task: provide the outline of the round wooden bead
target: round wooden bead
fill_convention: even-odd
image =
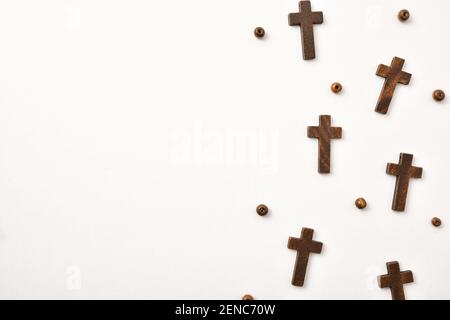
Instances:
[[[440,219],[436,217],[434,217],[431,222],[432,222],[432,225],[436,227],[440,227],[442,224],[442,223],[441,219]]]
[[[343,88],[341,84],[337,82],[336,82],[332,84],[331,87],[332,92],[336,93],[336,94],[341,92]]]
[[[358,198],[355,202],[356,207],[359,209],[365,209],[367,207],[367,203],[365,199],[363,198]]]
[[[264,216],[268,214],[269,210],[267,206],[263,204],[259,205],[258,206],[256,209],[257,214],[261,216]]]
[[[265,36],[265,32],[264,28],[260,27],[257,27],[254,31],[254,35],[258,38],[263,38]]]
[[[400,21],[407,21],[410,17],[410,12],[408,10],[404,9],[399,12],[398,17]]]
[[[445,98],[445,92],[442,90],[438,90],[440,89],[433,91],[433,96],[434,100],[439,101],[443,101]]]

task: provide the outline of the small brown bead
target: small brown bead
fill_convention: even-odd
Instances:
[[[336,94],[341,92],[342,90],[342,85],[340,83],[336,82],[332,84],[331,87],[332,92],[336,93]]]
[[[355,202],[356,207],[360,209],[365,209],[367,207],[367,203],[365,199],[363,198],[358,198]]]
[[[410,12],[408,10],[404,9],[399,12],[398,17],[400,21],[407,21],[410,17]]]
[[[252,296],[248,294],[247,294],[243,296],[242,300],[251,301],[249,300],[254,300],[253,296]]]
[[[263,204],[259,205],[256,209],[257,214],[261,216],[264,216],[268,214],[269,210],[267,206]]]
[[[440,219],[436,217],[435,216],[432,220],[432,225],[436,227],[440,227],[442,224],[442,223],[441,219]]]
[[[254,31],[254,35],[258,38],[263,38],[265,35],[265,30],[261,27],[257,27]]]
[[[443,101],[445,98],[445,92],[442,90],[436,90],[433,92],[433,96],[434,100],[439,101]]]

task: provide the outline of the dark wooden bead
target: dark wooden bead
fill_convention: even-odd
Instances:
[[[410,17],[410,12],[408,10],[404,9],[399,12],[398,17],[400,21],[407,21]]]
[[[332,92],[336,93],[336,94],[341,92],[343,87],[342,86],[340,83],[336,82],[332,84],[331,87]]]
[[[254,35],[258,38],[263,38],[265,36],[265,32],[264,28],[260,27],[257,27],[254,31]]]
[[[360,209],[365,209],[367,207],[367,203],[365,199],[363,198],[358,198],[355,202],[356,207]]]
[[[436,217],[435,216],[432,220],[432,222],[433,226],[438,227],[439,227],[443,224],[442,223],[441,219],[440,219]]]
[[[443,101],[445,98],[445,92],[442,90],[436,90],[433,92],[433,96],[434,100],[439,101]]]
[[[264,216],[268,214],[269,210],[267,206],[263,204],[259,205],[258,206],[256,209],[257,214],[261,216]]]
[[[252,296],[248,294],[247,294],[243,296],[242,300],[247,301],[249,301],[254,300],[253,296]]]

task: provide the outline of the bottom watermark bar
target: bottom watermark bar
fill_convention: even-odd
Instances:
[[[0,301],[3,313],[7,314],[9,306],[17,319],[26,316],[36,317],[40,315],[50,318],[61,319],[61,314],[71,316],[68,318],[77,319],[86,318],[86,315],[103,319],[110,317],[116,319],[148,319],[169,320],[176,319],[180,320],[199,319],[261,319],[268,320],[275,319],[279,320],[300,319],[308,317],[326,317],[335,318],[342,314],[347,319],[353,315],[364,318],[369,312],[372,317],[385,317],[386,313],[394,317],[398,311],[404,319],[407,313],[415,311],[415,303],[407,302],[408,308],[403,307],[404,303],[398,303],[386,300],[382,302],[378,301],[303,301],[285,300],[222,301],[188,300],[184,301],[150,300],[78,300],[52,301],[48,300],[44,301],[32,300],[34,301]],[[19,306],[22,304],[29,304],[25,307]],[[378,306],[383,303],[383,307]]]

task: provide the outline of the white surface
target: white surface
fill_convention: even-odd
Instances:
[[[0,2],[0,298],[211,298],[238,299],[247,292],[259,299],[390,299],[390,291],[378,289],[375,276],[386,273],[385,262],[398,259],[403,270],[412,270],[417,281],[405,288],[408,299],[450,298],[449,204],[448,191],[450,152],[449,102],[438,104],[431,99],[432,90],[440,87],[450,93],[449,1],[443,0],[369,0],[313,1],[313,10],[323,10],[326,23],[315,27],[317,58],[314,62],[301,61],[300,30],[287,24],[287,14],[298,10],[297,0],[218,0],[128,1],[95,0],[49,1],[16,0]],[[424,168],[424,179],[412,181],[405,215],[390,210],[395,178],[385,174],[386,162],[396,162],[401,151],[415,154],[414,164]],[[302,226],[316,229],[315,239],[324,243],[324,254],[311,256],[305,288],[295,288],[290,283],[296,253],[286,248],[288,236],[299,236]],[[374,75],[379,63],[389,64],[395,55],[406,59],[405,70],[413,74],[411,86],[399,86],[387,117],[373,111],[384,80]],[[317,175],[317,141],[306,137],[306,126],[317,124],[319,114],[332,114],[334,125],[343,126],[344,139],[332,143],[332,175]],[[264,202],[273,210],[267,218],[257,217],[254,207]],[[368,199],[369,209],[361,213],[352,204],[359,195]],[[412,19],[404,25],[397,20],[397,12],[405,7],[411,11]],[[269,33],[265,41],[256,40],[251,32],[261,24]],[[328,87],[336,80],[344,85],[343,95],[333,95]],[[430,226],[431,217],[440,216],[445,224],[440,230]]]

